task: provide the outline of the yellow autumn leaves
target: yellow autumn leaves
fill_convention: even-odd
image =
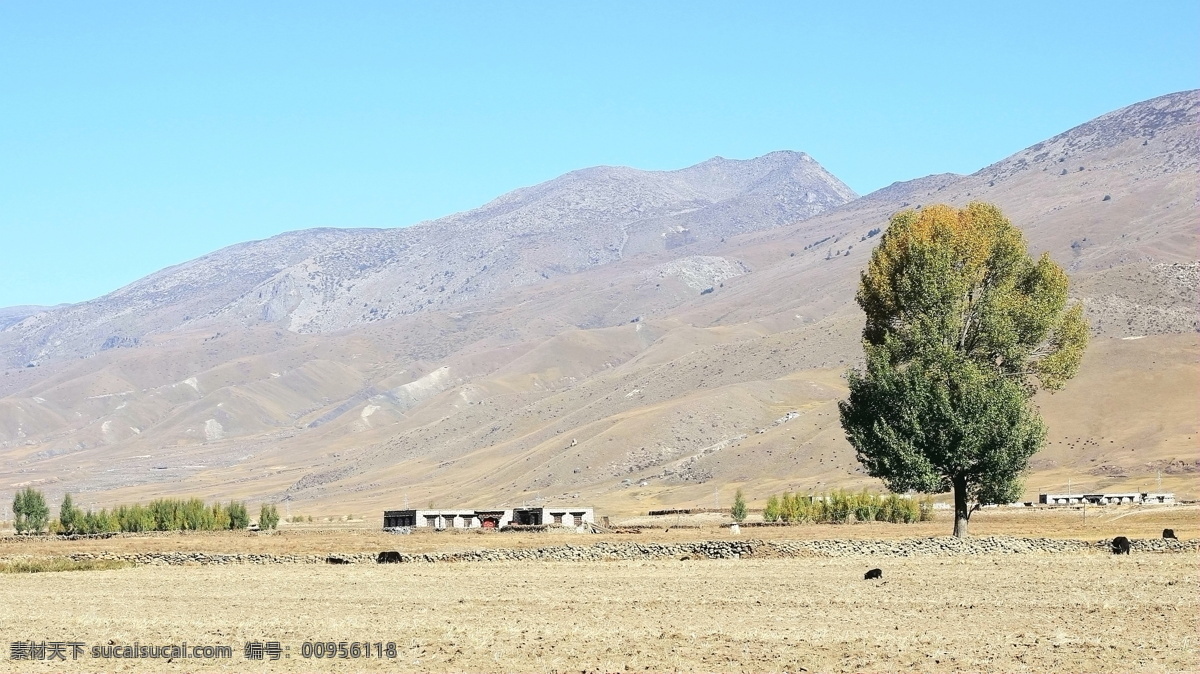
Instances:
[[[1010,376],[1034,375],[1044,388],[1057,389],[1076,372],[1087,342],[1087,328],[1080,306],[1067,308],[1068,279],[1062,268],[1045,255],[1036,261],[1030,258],[1021,232],[992,204],[974,202],[961,209],[942,204],[895,214],[863,274],[857,298],[867,317],[863,335],[865,344],[887,350],[896,365],[922,354],[932,355],[931,349],[985,363]]]

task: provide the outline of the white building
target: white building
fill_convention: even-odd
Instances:
[[[1086,503],[1096,505],[1121,504],[1175,504],[1174,493],[1134,493],[1077,494],[1039,494],[1039,503],[1049,505],[1074,505]]]
[[[419,509],[384,511],[384,529],[407,527],[442,529],[465,528],[480,528],[497,529],[511,525],[523,525],[527,526],[550,525],[578,528],[594,522],[594,509],[589,507],[569,506],[549,506],[545,507],[494,508],[486,509]]]

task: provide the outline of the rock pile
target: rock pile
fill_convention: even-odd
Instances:
[[[1130,539],[1132,552],[1179,552],[1200,550],[1200,540],[1194,539],[1186,540],[1154,538],[1150,539]],[[1111,540],[1106,539],[1096,542],[1093,547],[1103,550],[1111,550]]]
[[[327,555],[307,554],[295,554],[277,555],[273,554],[182,552],[176,552],[151,552],[123,554],[106,552],[96,553],[77,553],[66,556],[75,561],[104,560],[129,562],[140,565],[159,565],[180,566],[203,565],[259,564],[325,564],[329,558],[340,558],[351,564],[375,562],[375,553],[334,554]]]
[[[1093,551],[1108,551],[1112,545],[1107,539],[1093,543],[1077,540],[993,536],[963,539],[944,537],[891,540],[715,540],[672,543],[630,542],[602,542],[590,545],[561,545],[530,548],[499,548],[452,552],[420,553],[398,553],[399,563],[517,561],[586,561],[674,559],[731,559],[756,557],[787,558],[858,556],[887,557],[1083,553]],[[325,554],[226,554],[195,552],[152,552],[125,554],[103,552],[69,554],[71,560],[113,560],[145,565],[304,564],[376,564],[377,553]],[[1132,545],[1133,552],[1154,553],[1200,551],[1200,540],[1134,539]]]

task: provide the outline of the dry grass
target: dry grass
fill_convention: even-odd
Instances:
[[[1200,665],[1195,624],[1200,618],[1197,554],[1113,555],[1084,554],[921,558],[763,559],[700,561],[489,563],[419,565],[138,567],[81,574],[14,574],[0,584],[0,632],[18,638],[105,643],[188,643],[233,646],[235,657],[227,662],[98,661],[67,662],[64,669],[142,671],[241,670],[241,647],[246,640],[277,640],[292,647],[292,659],[253,665],[262,670],[550,670],[875,671],[1195,671]],[[674,541],[729,537],[714,515],[661,518],[659,526],[699,523],[702,529],[649,530],[639,535],[599,536],[433,532],[402,536],[366,529],[295,526],[275,534],[202,532],[74,541],[1,539],[0,556],[41,571],[61,562],[43,557],[87,551],[169,551],[313,553],[396,550],[423,551],[596,542],[602,540]],[[1092,509],[1085,524],[1079,510],[987,511],[975,514],[972,533],[1096,539],[1119,534],[1152,538],[1170,526],[1183,538],[1197,537],[1197,507]],[[948,521],[917,524],[817,525],[746,530],[741,538],[881,538],[946,534]],[[397,642],[397,660],[302,660],[298,650],[304,640]],[[0,659],[0,671],[32,671],[33,664]],[[875,565],[885,569],[883,582],[864,582],[861,573]]]
[[[49,572],[111,570],[131,566],[129,563],[110,560],[93,560],[75,561],[63,558],[30,558],[0,561],[0,573],[16,574],[21,573],[38,573]]]
[[[84,584],[73,573],[12,576],[0,588],[0,633],[26,638],[85,642],[227,644],[236,656],[225,662],[102,661],[87,659],[58,665],[61,670],[194,671],[199,667],[232,671],[246,668],[240,652],[244,641],[270,639],[291,647],[291,659],[253,665],[255,670],[524,671],[582,670],[827,671],[1196,671],[1200,590],[1193,553],[1122,557],[1088,553],[1070,557],[1045,555],[940,559],[846,559],[682,561],[586,563],[492,563],[384,566],[146,567],[91,573]],[[397,660],[302,660],[297,654],[303,640],[396,641]],[[42,671],[41,667],[4,659],[0,671]],[[862,571],[878,564],[884,568],[883,582],[862,581]]]

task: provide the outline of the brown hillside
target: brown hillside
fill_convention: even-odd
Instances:
[[[1034,462],[1028,491],[1063,487],[1133,489],[1161,486],[1194,498],[1197,461],[1196,403],[1200,400],[1196,203],[1200,94],[1186,91],[1118,110],[967,176],[941,175],[898,184],[850,202],[830,175],[827,197],[808,196],[819,167],[804,155],[781,153],[747,163],[716,160],[680,171],[648,174],[624,169],[590,169],[500,198],[476,211],[421,226],[437,265],[462,251],[468,222],[489,222],[483,260],[504,256],[504,275],[460,287],[449,300],[425,276],[390,276],[421,251],[383,243],[392,230],[318,233],[235,247],[161,273],[86,306],[31,315],[0,332],[11,365],[0,378],[0,492],[38,484],[55,503],[68,490],[83,504],[103,505],[167,494],[287,502],[291,512],[363,513],[401,504],[514,504],[537,499],[578,499],[619,513],[669,505],[727,503],[738,485],[758,500],[773,491],[879,486],[860,472],[837,423],[836,402],[844,393],[842,373],[858,359],[861,318],[852,302],[859,272],[891,213],[938,202],[994,201],[1025,231],[1032,252],[1049,251],[1072,275],[1072,294],[1086,305],[1095,336],[1079,377],[1059,393],[1038,398],[1050,428],[1050,441]],[[590,263],[583,231],[629,234],[618,254]],[[218,261],[232,284],[210,289]],[[382,256],[358,270],[365,246]],[[94,341],[125,336],[100,349]]]

